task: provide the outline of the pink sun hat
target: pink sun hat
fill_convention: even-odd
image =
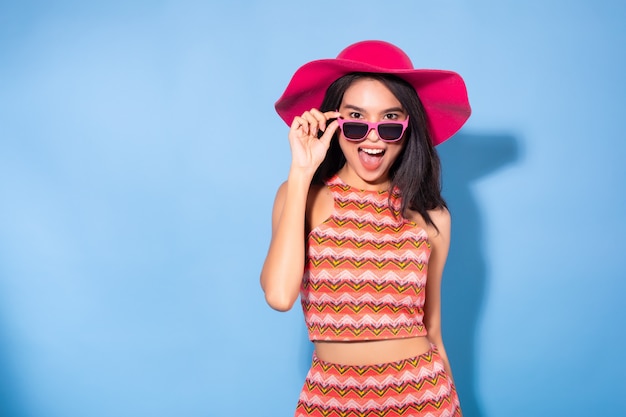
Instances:
[[[433,145],[437,145],[448,139],[460,129],[469,117],[471,113],[466,86],[461,76],[456,72],[432,69],[415,69],[409,57],[398,47],[390,43],[377,40],[367,40],[350,45],[340,52],[336,59],[324,59],[312,61],[303,65],[296,71],[284,92],[275,104],[275,109],[287,125],[291,125],[293,118],[312,108],[319,108],[327,89],[335,80],[349,73],[361,72],[393,74],[406,81],[414,87],[424,107]]]

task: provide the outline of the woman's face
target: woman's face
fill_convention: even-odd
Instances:
[[[347,140],[340,130],[338,137],[340,146],[346,159],[346,163],[339,173],[342,180],[354,187],[370,190],[385,190],[389,188],[389,171],[402,149],[405,139],[392,143],[384,142],[379,138],[376,129],[371,129],[363,141],[357,142]],[[345,92],[339,110],[343,118],[347,120],[362,120],[372,122],[388,120],[404,121],[408,115],[398,100],[386,86],[380,81],[368,78],[362,78],[355,81]]]

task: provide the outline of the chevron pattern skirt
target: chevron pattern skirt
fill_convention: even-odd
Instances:
[[[388,417],[405,416],[426,417],[458,417],[462,416],[456,390],[445,370],[442,360],[434,344],[430,351],[416,357],[379,365],[352,366],[329,363],[319,360],[314,354],[311,368],[308,373],[296,409],[295,417]]]

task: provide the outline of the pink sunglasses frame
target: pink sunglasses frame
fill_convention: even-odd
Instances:
[[[347,120],[342,117],[337,118],[338,123],[342,133],[346,140],[353,142],[360,142],[365,140],[373,128],[376,132],[380,140],[387,143],[392,143],[397,142],[401,140],[408,126],[409,118],[408,116],[404,121],[390,121],[370,122],[358,119],[359,120]],[[343,128],[344,123],[353,123],[367,125],[368,129],[367,130],[363,137],[356,139],[350,138],[345,135]],[[396,139],[391,140],[387,139],[383,139],[378,128],[382,125],[387,125],[389,124],[402,125],[402,131],[399,137]]]

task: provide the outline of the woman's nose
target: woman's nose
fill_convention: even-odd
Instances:
[[[371,127],[366,136],[366,139],[374,142],[379,140],[378,132],[376,128],[377,127]]]

